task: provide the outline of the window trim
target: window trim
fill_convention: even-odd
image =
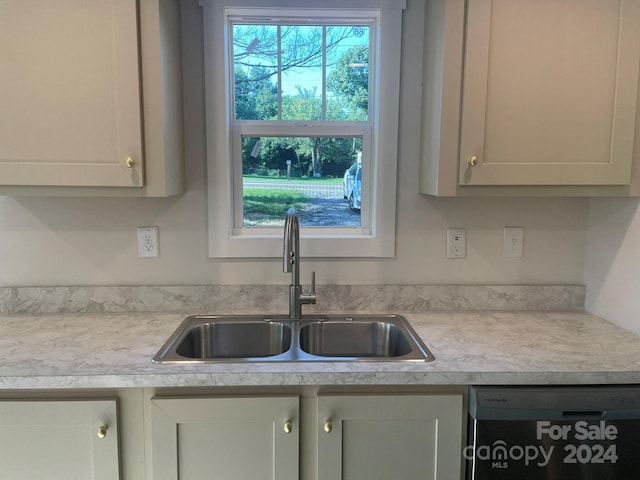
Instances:
[[[327,9],[348,12],[354,9],[379,10],[380,34],[376,36],[378,59],[375,82],[376,88],[372,89],[374,110],[369,112],[372,127],[377,133],[371,143],[371,167],[363,173],[370,176],[370,191],[364,193],[375,200],[369,202],[370,224],[367,228],[342,227],[327,229],[313,227],[301,228],[304,257],[393,257],[395,253],[395,230],[400,77],[400,54],[402,19],[402,11],[406,6],[406,0],[318,0],[305,2],[315,12]],[[208,217],[209,223],[209,257],[216,258],[279,257],[282,253],[282,233],[252,228],[251,235],[241,234],[234,229],[235,222],[233,205],[234,183],[234,160],[232,156],[233,136],[239,134],[233,129],[228,98],[230,90],[229,54],[230,50],[226,12],[228,7],[234,7],[279,8],[300,10],[300,2],[293,0],[202,0],[204,24],[204,57]],[[296,122],[289,122],[294,128]]]

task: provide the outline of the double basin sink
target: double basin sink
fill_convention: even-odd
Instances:
[[[156,363],[268,362],[329,361],[432,361],[434,358],[404,317],[396,315],[308,316],[293,321],[287,317],[266,317],[257,315],[233,316],[195,315],[186,318],[152,359]]]

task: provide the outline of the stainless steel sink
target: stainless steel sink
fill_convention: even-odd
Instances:
[[[285,317],[239,316],[193,316],[187,317],[153,358],[154,363],[271,362],[326,361],[432,361],[434,357],[413,330],[404,317],[393,315],[356,315],[352,316],[304,316],[296,321]]]
[[[315,322],[300,328],[300,348],[307,353],[320,356],[347,357],[394,357],[407,355],[412,351],[412,347],[400,328],[393,324],[385,321],[326,321],[322,322]]]
[[[299,332],[299,348],[306,354],[333,360],[352,360],[363,361],[368,360],[401,361],[431,361],[435,358],[421,340],[404,317],[396,315],[355,315],[352,316],[328,317],[322,320],[302,323]]]
[[[289,350],[291,343],[291,327],[278,322],[249,321],[223,322],[213,321],[193,326],[176,347],[176,354],[190,358],[225,358],[262,357],[277,355]]]
[[[292,330],[291,326],[279,321],[270,321],[260,316],[191,316],[186,318],[161,349],[154,357],[153,361],[159,363],[177,362],[182,363],[199,363],[213,361],[240,361],[254,358],[258,359],[280,355],[290,350],[292,341]]]

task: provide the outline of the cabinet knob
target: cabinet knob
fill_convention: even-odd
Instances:
[[[477,163],[477,156],[473,155],[475,156],[471,156],[469,160],[469,164],[472,166],[475,166]]]
[[[126,161],[126,165],[128,168],[132,168],[134,167],[136,162],[135,161],[132,157],[127,157]]]
[[[106,437],[108,429],[109,428],[108,425],[103,425],[99,427],[97,433],[98,438],[102,439]]]
[[[293,428],[293,425],[291,421],[289,420],[287,420],[284,424],[284,432],[288,434],[292,432]]]
[[[332,430],[332,422],[329,420],[327,420],[324,424],[324,430],[326,433],[330,433]]]

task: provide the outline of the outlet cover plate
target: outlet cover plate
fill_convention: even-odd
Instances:
[[[466,228],[447,228],[447,258],[451,259],[460,258],[466,258]]]
[[[517,258],[523,256],[523,251],[524,227],[504,227],[503,246],[503,256],[506,257]]]
[[[139,258],[159,258],[159,227],[137,227],[138,249],[138,254]]]

